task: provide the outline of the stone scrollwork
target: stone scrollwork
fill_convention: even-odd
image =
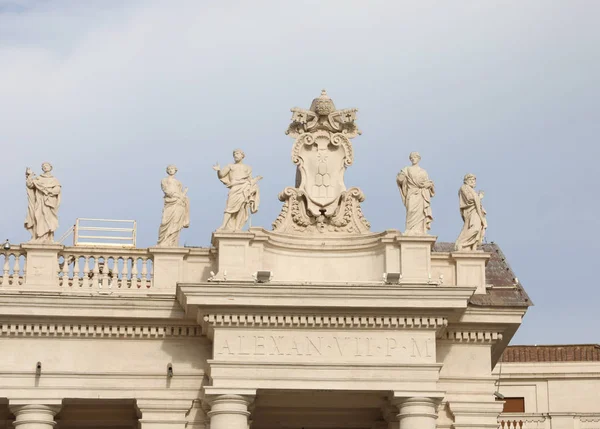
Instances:
[[[274,231],[288,233],[340,233],[361,234],[369,231],[370,225],[363,215],[360,204],[364,199],[364,194],[357,188],[346,189],[344,177],[345,169],[355,161],[351,139],[361,133],[355,123],[357,109],[348,109],[336,110],[332,101],[323,89],[320,97],[313,100],[310,110],[292,108],[292,121],[286,133],[296,139],[292,148],[292,162],[297,166],[298,180],[295,188],[287,187],[278,197],[284,204],[280,214],[273,224]]]

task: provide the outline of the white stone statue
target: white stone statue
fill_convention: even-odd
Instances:
[[[222,226],[217,230],[222,231],[239,231],[243,228],[247,221],[249,216],[249,211],[256,214],[260,201],[260,196],[257,182],[262,179],[262,176],[252,177],[252,167],[241,163],[245,156],[244,152],[240,149],[235,149],[233,152],[234,163],[225,166],[222,170],[218,163],[213,167],[222,183],[228,187],[229,191]]]
[[[460,251],[466,250],[471,251],[477,250],[477,247],[481,245],[487,227],[486,212],[481,203],[483,196],[483,191],[475,192],[476,180],[476,176],[472,174],[468,174],[464,176],[464,183],[459,190],[459,206],[464,225],[455,243],[455,250]]]
[[[430,225],[433,220],[430,201],[434,194],[434,183],[430,180],[426,171],[418,165],[421,159],[419,152],[411,152],[409,156],[412,165],[404,168],[398,174],[396,179],[406,210],[406,224],[405,235],[425,235],[430,228]]]
[[[187,196],[188,187],[184,189],[180,181],[174,178],[178,168],[174,165],[169,165],[166,169],[168,176],[162,179],[161,184],[162,191],[164,192],[164,204],[161,223],[159,229],[158,246],[162,246],[175,247],[179,245],[179,239],[181,228],[189,228],[189,199]]]
[[[42,164],[42,174],[36,177],[30,168],[26,168],[26,183],[28,202],[28,207],[27,214],[24,226],[31,234],[31,238],[30,242],[37,243],[54,243],[54,233],[58,227],[58,210],[61,199],[61,186],[58,180],[51,175],[52,167],[50,163],[46,162]]]

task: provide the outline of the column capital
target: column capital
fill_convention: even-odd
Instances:
[[[34,428],[43,428],[50,429],[56,425],[54,418],[56,414],[60,411],[62,405],[56,404],[20,404],[17,400],[17,403],[12,402],[8,405],[10,410],[15,416],[14,427],[23,429]]]
[[[209,394],[205,394],[204,400],[210,405],[210,410],[207,414],[210,420],[210,429],[247,429],[250,415],[249,406],[254,398],[254,395],[242,395],[230,393],[226,393],[219,395]]]

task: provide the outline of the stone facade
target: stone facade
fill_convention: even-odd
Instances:
[[[291,158],[298,172],[297,186],[285,188],[280,197],[284,205],[270,232],[257,226],[242,231],[248,211],[258,210],[258,189],[240,150],[234,151],[235,165],[213,167],[229,191],[223,224],[212,236],[211,248],[178,247],[178,231],[187,225],[188,198],[181,184],[171,177],[165,192],[161,245],[149,248],[80,245],[71,247],[49,241],[7,245],[1,255],[0,302],[0,428],[42,429],[78,427],[164,429],[192,427],[200,429],[341,428],[495,428],[503,405],[495,400],[496,376],[492,371],[531,303],[496,245],[473,246],[454,252],[454,243],[440,243],[428,233],[433,185],[413,154],[411,170],[404,169],[398,180],[411,222],[404,234],[395,229],[372,233],[360,207],[365,197],[358,187],[345,187],[344,172],[353,162],[352,139],[361,134],[356,124],[356,109],[337,109],[324,90],[308,110],[295,108],[287,134],[294,138]]]

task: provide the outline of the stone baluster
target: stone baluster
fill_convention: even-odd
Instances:
[[[100,257],[98,256],[94,256],[93,258],[94,264],[92,270],[91,286],[96,289],[99,285],[99,277]],[[90,259],[90,265],[91,263],[91,257]]]
[[[12,279],[12,283],[15,284],[21,284],[20,271],[20,258],[21,254],[17,252],[17,253],[14,254],[15,261],[14,259],[14,264],[12,272],[13,272]]]
[[[138,283],[138,266],[137,268],[138,258],[133,256],[132,260],[131,281],[131,288],[137,288],[138,286],[137,281]]]
[[[80,267],[79,256],[75,255],[74,258],[73,279],[73,287],[77,287],[77,288],[81,287],[80,280],[80,272],[81,268]]]
[[[91,287],[90,286],[90,278],[89,278],[91,259],[87,256],[83,256],[84,259],[83,264],[83,278],[82,287],[87,288]]]
[[[10,254],[7,252],[4,253],[3,275],[0,281],[0,286],[7,285],[9,282],[10,265],[9,260],[10,262]]]
[[[113,286],[117,288],[123,288],[123,279],[126,279],[125,272],[126,260],[121,257],[115,256],[113,259],[114,262],[113,267]],[[119,261],[121,260],[123,264],[122,268],[119,267]]]
[[[102,289],[107,287],[107,278],[108,264],[106,256],[98,256],[96,259],[96,263],[98,274],[98,281],[97,279],[98,288]]]
[[[148,258],[146,257],[144,257],[140,260],[142,260],[142,264],[141,281],[141,287],[146,288],[147,286],[147,264]]]
[[[60,286],[67,287],[69,286],[69,262],[72,257],[71,255],[64,255],[64,260],[61,272],[62,274],[61,279]]]

